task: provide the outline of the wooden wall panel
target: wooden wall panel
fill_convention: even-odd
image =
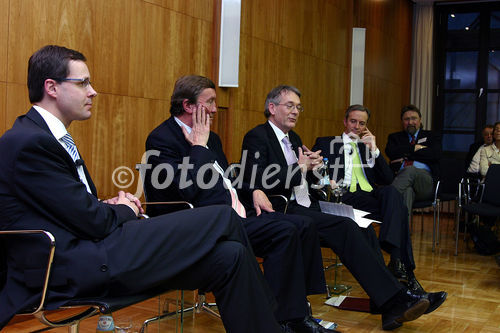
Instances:
[[[266,95],[274,87],[279,84],[295,85],[302,93],[302,101],[306,111],[301,115],[296,129],[308,146],[312,145],[316,136],[332,134],[334,124],[342,119],[341,115],[348,102],[348,92],[350,53],[350,44],[353,9],[352,2],[325,0],[306,1],[302,0],[272,1],[258,1],[243,1],[240,67],[240,87],[231,91],[234,104],[234,130],[231,137],[233,142],[225,146],[229,161],[235,161],[239,159],[242,138],[247,131],[265,120],[263,114]]]
[[[46,1],[21,0],[17,1],[10,1],[9,16],[8,59],[8,81],[26,84],[27,62],[32,53],[41,47],[48,44],[58,44],[81,51],[89,57],[88,66],[92,73],[93,60],[91,56],[96,41],[92,37],[92,32],[94,11],[94,1],[78,0],[72,1],[60,0]]]
[[[11,128],[7,126],[6,120],[6,107],[5,109],[7,99],[6,96],[7,84],[3,82],[0,81],[0,133],[4,133],[6,129]]]
[[[9,0],[0,0],[0,13],[3,13],[0,22],[0,45],[7,46],[8,36],[8,6]],[[0,82],[7,82],[7,48],[3,46],[0,50]]]
[[[383,151],[387,142],[387,135],[401,129],[400,116],[400,110],[402,106],[409,103],[410,93],[412,13],[413,4],[407,0],[380,1],[358,0],[355,3],[355,20],[359,26],[366,28],[365,80],[364,87],[364,104],[373,112],[369,124],[370,130],[376,135],[379,148]]]
[[[17,117],[27,112],[31,106],[28,99],[28,93],[27,88],[25,83],[21,84],[13,83],[7,83],[6,95],[6,99],[5,108],[6,106],[5,119],[6,129],[11,128],[13,124]]]

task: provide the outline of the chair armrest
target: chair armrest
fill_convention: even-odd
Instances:
[[[287,197],[283,195],[277,194],[273,195],[269,195],[269,198],[274,197],[279,198],[283,200],[284,200],[285,204],[284,210],[283,213],[286,214],[288,206],[289,201]]]
[[[180,205],[182,204],[187,206],[187,208],[192,209],[195,207],[189,202],[185,201],[166,201],[164,202],[142,202],[141,205]]]
[[[47,238],[49,242],[49,253],[44,281],[41,295],[41,299],[39,305],[35,310],[29,314],[33,315],[39,312],[44,308],[45,302],[49,281],[50,276],[51,268],[53,261],[55,250],[56,241],[54,236],[50,232],[43,230],[6,230],[4,231],[0,231],[0,235],[12,236],[15,235],[40,234]]]

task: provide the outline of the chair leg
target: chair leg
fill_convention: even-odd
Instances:
[[[455,211],[455,251],[454,255],[457,256],[458,254],[458,244],[459,232],[459,228],[460,218],[461,208],[457,200],[456,202]]]
[[[436,245],[439,245],[440,239],[440,219],[441,203],[439,199],[437,199],[437,218],[436,237]],[[436,210],[434,213],[434,220],[436,220]]]
[[[68,327],[68,333],[78,333],[79,331],[79,321],[69,326]]]

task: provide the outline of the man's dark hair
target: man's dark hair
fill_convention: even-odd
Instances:
[[[402,119],[405,112],[409,111],[413,111],[418,113],[420,119],[421,118],[422,118],[421,112],[420,112],[419,108],[412,104],[410,104],[405,106],[401,109],[401,119]]]
[[[300,99],[301,95],[301,94],[297,87],[286,85],[279,85],[271,90],[268,94],[266,98],[264,115],[268,118],[270,117],[269,107],[269,103],[278,104],[280,103],[281,99],[281,94],[284,93],[292,92],[296,94]]]
[[[488,128],[493,129],[493,131],[496,124],[500,123],[500,122],[496,122],[495,125],[494,125],[488,124],[483,127],[482,131],[483,131]]]
[[[184,110],[183,106],[183,102],[186,98],[190,104],[196,104],[199,96],[204,90],[210,88],[215,89],[215,84],[209,79],[205,77],[197,75],[190,75],[188,76],[184,76],[178,79],[175,84],[173,94],[172,92],[171,101],[170,112],[172,116],[179,116],[183,114]]]
[[[79,52],[68,48],[55,45],[47,45],[35,52],[30,58],[28,62],[28,72],[27,83],[29,94],[30,103],[35,103],[41,101],[44,95],[44,84],[47,79],[52,79],[58,81],[67,77],[69,73],[69,60],[75,60],[86,61],[85,56]]]
[[[371,114],[370,110],[366,107],[362,105],[358,104],[355,104],[348,107],[345,113],[345,119],[347,119],[349,115],[352,111],[362,111],[366,112],[368,116],[367,120],[369,120]]]

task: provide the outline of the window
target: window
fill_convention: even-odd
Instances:
[[[435,100],[434,127],[442,129],[443,139],[443,150],[447,152],[467,152],[470,144],[479,139],[481,130],[486,124],[491,124],[500,119],[500,3],[486,2],[479,2],[474,4],[454,4],[438,3],[435,8],[436,22],[436,66],[435,70],[437,87]]]

